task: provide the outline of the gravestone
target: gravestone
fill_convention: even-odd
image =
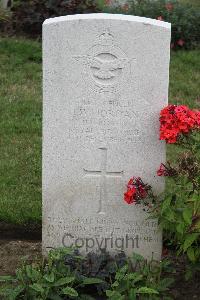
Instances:
[[[0,3],[0,7],[3,9],[10,9],[12,5],[13,1],[11,0],[1,0]]]
[[[170,47],[170,24],[152,19],[130,16],[102,14],[91,14],[60,17],[46,20],[43,26],[43,70],[44,74],[43,133],[43,249],[45,254],[50,248],[74,245],[80,247],[80,251],[85,254],[89,251],[98,251],[101,247],[113,252],[123,250],[130,256],[133,252],[139,253],[147,258],[161,259],[162,238],[156,220],[147,220],[148,215],[141,206],[129,205],[124,202],[123,197],[129,177],[139,176],[153,187],[155,194],[164,190],[164,179],[155,175],[160,163],[165,161],[165,143],[159,140],[159,111],[167,105]]]

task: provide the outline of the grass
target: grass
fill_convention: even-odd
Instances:
[[[42,117],[41,113],[42,109],[41,94],[41,47],[39,43],[30,41],[10,39],[0,39],[0,109],[1,113],[0,126],[0,166],[1,171],[0,180],[1,191],[0,198],[0,219],[12,223],[36,223],[41,221],[41,123]]]
[[[41,58],[41,44],[37,42],[20,39],[13,39],[5,38],[0,40],[0,110],[1,114],[0,125],[0,184],[1,188],[0,201],[0,221],[4,221],[17,224],[39,224],[41,221],[41,123],[42,119]],[[195,107],[200,107],[200,51],[180,51],[171,54],[170,79],[170,89],[169,98],[171,102],[179,104],[183,103]],[[173,146],[171,146],[169,152],[170,157],[174,155]]]
[[[172,52],[171,56],[170,71],[169,101],[172,103],[178,105],[183,104],[187,105],[191,108],[195,108],[200,109],[200,50],[195,50],[191,51],[184,51]],[[178,154],[181,150],[181,148],[177,149],[177,147],[173,145],[168,145],[167,151],[168,159],[172,161],[175,160]]]
[[[184,104],[188,105],[192,108],[200,108],[200,50],[194,50],[192,51],[184,51],[172,52],[171,56],[170,71],[170,77],[169,100],[170,102],[176,104]]]
[[[180,3],[189,4],[196,7],[200,7],[200,1],[198,0],[179,0]]]

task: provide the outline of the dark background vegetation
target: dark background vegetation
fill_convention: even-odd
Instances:
[[[113,13],[120,13],[132,15],[143,16],[170,22],[172,25],[172,48],[177,49],[183,48],[187,49],[199,47],[200,41],[200,0],[193,1],[181,0],[177,1],[173,0],[172,1],[160,0],[156,1],[148,0],[141,0],[129,1],[127,5],[117,6],[109,5],[110,1],[98,0],[18,0],[14,0],[14,2],[10,12],[0,10],[0,28],[2,32],[13,35],[25,35],[32,38],[41,37],[42,28],[42,24],[45,19],[58,16],[74,14],[106,12]]]

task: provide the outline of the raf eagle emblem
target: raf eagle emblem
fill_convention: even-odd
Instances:
[[[82,56],[75,56],[75,58],[79,60],[81,59],[84,63],[84,64],[89,66],[92,70],[93,72],[93,76],[99,79],[106,80],[112,79],[112,78],[116,77],[117,73],[118,70],[122,70],[125,66],[127,62],[127,59],[124,59],[118,58],[112,55],[112,59],[104,59],[98,55],[94,57],[93,57],[89,55],[84,55]]]
[[[126,59],[120,59],[116,58],[112,60],[102,60],[102,59],[98,57],[90,58],[89,56],[88,61],[88,62],[90,66],[93,70],[93,75],[98,78],[101,79],[111,79],[115,77],[116,75],[116,71],[124,68],[126,61]]]
[[[98,37],[96,44],[88,50],[88,54],[84,55],[78,55],[72,56],[77,60],[81,62],[84,66],[84,78],[92,79],[98,87],[102,88],[106,88],[109,86],[115,86],[119,79],[124,78],[124,74],[123,70],[125,69],[127,65],[130,61],[126,56],[121,49],[114,45],[113,36],[107,31]]]

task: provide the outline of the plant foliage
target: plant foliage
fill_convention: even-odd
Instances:
[[[160,275],[170,271],[169,262],[163,261],[162,263],[153,261],[148,262],[138,255],[134,254],[133,258],[128,261],[122,252],[114,257],[103,251],[99,254],[90,253],[87,257],[82,257],[77,250],[66,248],[56,250],[51,250],[46,260],[28,265],[24,263],[16,272],[16,276],[0,276],[0,282],[4,284],[0,291],[0,295],[7,300],[60,300],[65,299],[94,300],[98,294],[103,299],[122,299],[126,300],[130,299],[134,300],[139,294],[141,299],[146,299],[146,295],[150,299],[160,299],[164,293],[166,293],[173,280],[166,277],[162,279]]]
[[[120,13],[132,15],[141,16],[168,22],[172,24],[172,32],[171,47],[174,49],[184,48],[187,49],[197,47],[199,47],[200,43],[200,6],[195,7],[187,3],[181,3],[180,1],[168,0],[158,0],[154,1],[150,0],[136,0],[128,1],[127,4],[114,8],[108,4],[106,5],[100,0],[101,6],[104,11],[115,13]]]
[[[16,0],[12,9],[12,21],[15,32],[25,34],[31,36],[37,36],[41,34],[42,28],[42,24],[46,18],[82,13],[99,12],[96,6],[95,1],[89,0],[19,0],[21,1]]]

